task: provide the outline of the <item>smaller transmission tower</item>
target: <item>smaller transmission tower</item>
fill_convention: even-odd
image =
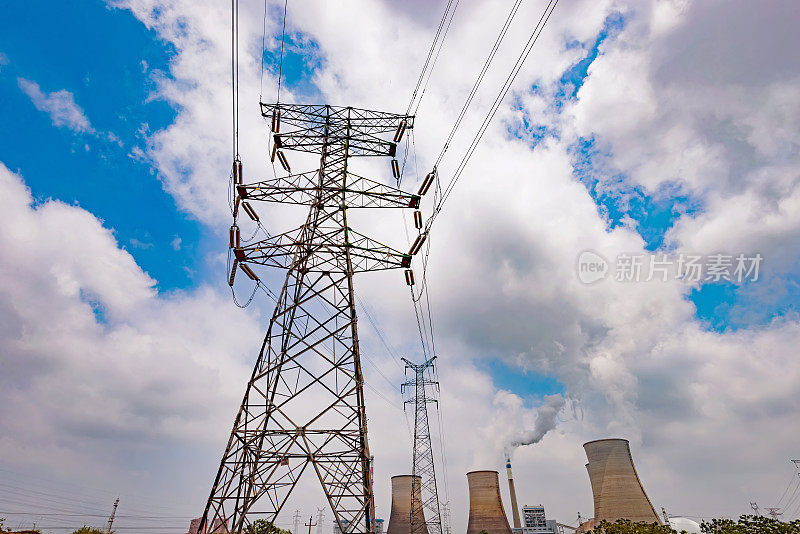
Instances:
[[[442,508],[443,534],[451,534],[450,517],[450,502],[448,501],[442,505]]]
[[[761,516],[760,510],[758,505],[757,502],[751,502],[750,505],[751,507],[754,511],[756,516]]]
[[[776,520],[781,516],[783,515],[783,512],[780,512],[780,508],[776,507],[768,507],[767,509],[769,514],[772,518]]]
[[[438,401],[427,395],[427,386],[438,386],[439,383],[425,378],[425,369],[432,368],[436,355],[421,364],[415,364],[403,357],[407,369],[414,370],[414,378],[402,384],[401,391],[410,388],[413,392],[413,397],[405,402],[414,404],[415,414],[412,475],[420,477],[421,490],[419,496],[412,489],[411,516],[411,534],[442,534],[442,526],[429,424],[426,404]],[[420,523],[419,517],[424,517],[424,522]]]
[[[322,533],[323,531],[323,525],[325,514],[324,515],[325,509],[326,508],[319,508],[318,506],[317,511],[317,532]]]
[[[670,517],[665,508],[666,507],[661,507],[663,517],[664,521],[664,525],[671,526],[670,519]]]
[[[293,518],[293,523],[294,529],[292,534],[300,534],[300,529],[299,531],[300,523],[300,510],[295,510],[295,512]]]

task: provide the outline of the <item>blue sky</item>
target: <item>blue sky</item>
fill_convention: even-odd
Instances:
[[[766,50],[777,25],[768,18],[750,18],[747,0],[726,2],[724,14],[756,27],[751,40],[731,33],[718,1],[692,0],[685,11],[670,13],[675,3],[644,0],[576,0],[572,10],[559,6],[506,103],[524,122],[489,129],[481,149],[504,146],[506,158],[476,157],[440,219],[429,273],[447,423],[451,474],[462,482],[465,468],[502,468],[488,436],[504,438],[529,419],[546,394],[564,393],[576,400],[559,419],[558,431],[519,456],[519,480],[546,480],[559,519],[590,511],[581,442],[610,434],[629,437],[656,502],[672,502],[683,511],[732,513],[772,490],[771,470],[797,444],[790,425],[800,383],[794,350],[800,335],[796,239],[800,226],[790,207],[797,205],[796,117],[800,117],[794,56]],[[12,439],[0,439],[0,468],[11,467],[23,481],[27,472],[52,471],[55,478],[91,476],[97,485],[163,496],[185,495],[188,515],[204,500],[273,304],[263,295],[244,312],[233,305],[221,273],[229,225],[224,196],[229,153],[227,4],[209,0],[134,0],[133,12],[96,0],[75,4],[39,0],[9,3],[0,22],[0,110],[7,126],[0,134],[0,162],[22,177],[39,204],[53,198],[96,215],[157,285],[160,295],[151,295],[136,268],[86,216],[73,226],[93,237],[99,257],[121,270],[112,277],[93,270],[76,235],[58,255],[42,250],[19,238],[16,218],[0,228],[0,239],[9,253],[0,255],[0,424]],[[416,2],[357,0],[358,14],[330,8],[310,10],[292,0],[283,66],[284,83],[298,99],[389,109],[408,98],[440,16],[414,13]],[[709,253],[719,244],[755,243],[768,251],[760,281],[742,285],[705,283],[694,290],[674,282],[658,286],[580,285],[571,269],[583,245],[605,251],[660,252],[687,245]],[[447,132],[512,0],[462,2],[428,89],[415,135],[421,163],[438,153],[438,131]],[[396,425],[402,371],[359,312],[372,437],[381,481],[407,467],[409,451]],[[413,315],[399,272],[358,279],[359,292],[398,356],[420,357]],[[264,69],[276,73],[283,2],[270,3]],[[248,113],[245,176],[253,177],[267,125]],[[249,107],[258,89],[258,46],[248,46],[245,65]],[[261,3],[246,3],[248,43],[261,43]],[[81,211],[67,208],[56,218],[19,210],[40,233]],[[716,36],[720,50],[752,50],[767,73],[748,67],[749,56],[718,54],[708,36]],[[635,174],[653,157],[669,171],[644,177]],[[652,100],[631,103],[630,87],[652,90]],[[674,174],[669,162],[696,147],[703,158],[681,160]],[[478,180],[492,171],[505,178],[487,191]],[[497,404],[508,397],[499,388],[521,396],[522,408]],[[339,32],[336,26],[368,23],[370,32]],[[506,67],[481,89],[493,97]],[[163,184],[178,182],[191,190],[172,195]],[[510,34],[504,49],[511,61],[518,44]],[[15,208],[19,195],[0,195],[0,204]],[[14,193],[17,182],[0,168],[4,186]],[[519,490],[538,502],[539,483]],[[273,76],[264,85],[265,100],[274,98]],[[687,135],[662,144],[669,128]],[[66,263],[65,282],[50,276]],[[467,518],[462,498],[453,515]],[[528,31],[520,14],[517,38]],[[797,39],[792,26],[780,39]],[[749,221],[764,214],[764,228]],[[281,274],[266,275],[274,288]],[[532,17],[537,3],[523,4]],[[747,83],[730,82],[731,71]]]
[[[204,255],[217,245],[200,224],[178,211],[172,197],[163,190],[154,169],[146,162],[130,156],[135,147],[144,148],[144,133],[166,127],[176,115],[168,103],[152,98],[155,73],[167,73],[172,50],[127,11],[107,8],[102,1],[81,2],[81,9],[66,3],[34,1],[6,5],[0,36],[0,50],[9,62],[0,68],[0,112],[11,127],[0,132],[0,161],[23,176],[35,199],[44,200],[50,198],[80,205],[102,219],[144,270],[157,280],[159,291],[190,288],[206,279]],[[98,134],[77,134],[65,127],[55,127],[47,113],[38,110],[19,86],[18,78],[35,81],[45,93],[63,90],[71,92]],[[77,39],[74,28],[83,28]],[[108,132],[120,140],[109,139]]]
[[[38,1],[13,4],[6,8],[10,12],[0,36],[0,49],[8,63],[0,68],[0,109],[9,124],[19,125],[0,132],[0,161],[23,175],[36,200],[52,198],[84,207],[113,229],[120,244],[133,255],[139,265],[157,281],[160,292],[197,287],[219,273],[209,271],[207,257],[221,248],[220,234],[178,210],[172,197],[165,192],[152,165],[135,152],[145,150],[146,134],[168,126],[177,112],[155,96],[156,78],[169,75],[169,62],[176,52],[127,11],[108,8],[102,1],[86,1],[79,11],[66,4]],[[702,200],[683,193],[678,185],[648,193],[605,165],[610,155],[590,137],[573,146],[575,173],[593,199],[611,231],[630,218],[650,251],[665,249],[664,236],[678,218],[702,212]],[[707,284],[686,294],[696,307],[696,316],[706,328],[719,332],[763,324],[796,309],[797,283],[785,285],[785,294],[769,303],[752,296],[752,291],[729,284]],[[312,82],[313,71],[324,63],[317,43],[300,33],[288,32],[283,67],[286,85],[312,100],[321,96]],[[19,79],[34,81],[44,93],[69,90],[93,127],[94,133],[76,133],[65,127],[54,127],[48,114],[37,109],[20,87]],[[604,42],[615,39],[626,23],[622,15],[608,16],[601,32],[589,43],[570,43],[569,47],[585,49],[585,56],[563,73],[553,104],[558,110],[566,100],[574,100]],[[526,395],[539,395],[564,389],[554,378],[495,363],[486,365],[497,386]],[[556,132],[546,132],[533,121],[525,127],[535,143]],[[278,55],[268,49],[264,55],[266,70],[278,71]],[[273,9],[269,15],[279,19],[283,14]],[[73,28],[85,28],[76,37]]]

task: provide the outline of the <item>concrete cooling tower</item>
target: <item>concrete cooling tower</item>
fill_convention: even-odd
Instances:
[[[661,522],[644,490],[633,463],[628,440],[620,439],[605,439],[588,442],[584,446],[588,461],[587,467],[593,494],[595,522],[605,521],[613,522],[619,519],[628,519],[635,522],[657,523]]]
[[[498,471],[474,471],[467,473],[469,492],[469,516],[467,534],[477,534],[484,529],[489,534],[512,534],[503,506],[500,493],[498,475]]]
[[[417,502],[421,502],[421,480],[419,476],[407,475],[399,475],[391,478],[392,493],[390,518],[386,534],[411,534],[412,487],[416,496]],[[427,534],[427,529],[425,525],[424,511],[420,508],[416,513],[415,524],[418,520],[422,527],[421,534]]]

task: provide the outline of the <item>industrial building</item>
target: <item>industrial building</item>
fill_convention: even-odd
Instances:
[[[336,534],[342,534],[342,531],[338,522],[334,520],[333,523],[333,533]],[[344,519],[343,524],[346,530],[348,526],[349,525],[349,521],[345,520]],[[298,533],[292,533],[295,534],[300,534]]]
[[[521,534],[556,534],[559,532],[557,520],[547,519],[544,506],[540,505],[534,506],[527,505],[522,507],[524,524],[520,530]]]
[[[512,533],[517,534],[558,534],[558,526],[555,520],[547,520],[543,505],[533,506],[523,506],[524,523],[521,523],[510,457],[508,457],[506,463],[507,474],[512,511],[513,524]]]
[[[669,519],[671,528],[679,532],[684,532],[684,531],[688,534],[701,534],[701,528],[700,524],[693,520],[687,518],[681,517],[670,517]]]
[[[594,506],[594,521],[598,523],[604,520],[611,522],[621,519],[627,519],[636,522],[656,523],[662,524],[638,477],[631,454],[628,439],[602,439],[585,443],[584,447],[588,461],[586,465],[591,484]]]

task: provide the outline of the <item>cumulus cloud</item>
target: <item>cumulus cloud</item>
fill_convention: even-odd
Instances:
[[[503,445],[520,429],[538,427],[537,404],[522,393],[498,390],[480,363],[498,358],[514,369],[555,377],[563,386],[563,421],[536,446],[517,450],[518,493],[524,502],[543,502],[558,519],[592,512],[581,442],[610,435],[630,438],[639,471],[653,500],[675,514],[738,514],[758,495],[772,496],[778,463],[793,451],[800,367],[792,357],[800,335],[796,316],[735,332],[709,333],[697,319],[685,286],[676,282],[580,284],[573,271],[577,253],[592,248],[608,257],[644,251],[646,244],[629,218],[612,228],[577,175],[575,145],[589,137],[600,147],[599,178],[611,193],[619,180],[657,196],[677,190],[700,200],[702,212],[680,216],[666,241],[679,252],[760,251],[774,260],[773,274],[797,273],[797,129],[798,95],[791,46],[770,47],[797,38],[778,18],[791,19],[792,2],[773,2],[760,17],[749,17],[752,2],[668,1],[576,1],[560,3],[507,104],[501,109],[433,230],[428,276],[436,326],[449,484],[455,530],[466,526],[465,470],[501,466]],[[34,207],[16,178],[8,178],[17,199],[13,206],[38,228],[38,215],[54,212],[88,220],[87,235],[105,237],[96,253],[130,282],[131,290],[118,295],[111,283],[75,259],[84,249],[64,250],[64,273],[36,251],[45,248],[12,226],[23,262],[6,260],[1,273],[40,263],[31,276],[50,268],[37,300],[67,292],[69,306],[48,308],[47,328],[59,329],[62,313],[88,325],[70,332],[98,331],[99,357],[88,362],[78,349],[64,357],[73,374],[122,376],[114,362],[138,358],[159,371],[166,352],[180,346],[180,366],[199,357],[199,381],[217,380],[216,354],[224,354],[235,336],[239,350],[259,337],[255,329],[216,323],[223,301],[213,292],[164,299],[90,214],[56,203]],[[158,94],[177,108],[175,123],[148,136],[148,148],[136,156],[149,159],[180,206],[214,228],[226,228],[230,216],[225,200],[230,161],[229,41],[226,6],[214,1],[115,0],[176,48],[169,75],[159,79]],[[329,102],[390,110],[404,110],[435,25],[435,17],[390,3],[349,1],[343,4],[290,2],[288,26],[316,44],[321,60],[311,80]],[[415,129],[416,158],[421,175],[430,167],[505,15],[490,1],[462,5],[426,94]],[[107,392],[116,411],[128,415],[111,428],[162,438],[204,427],[222,445],[236,406],[232,398],[203,389],[189,376],[173,385],[165,374],[147,371],[133,385]],[[247,181],[267,177],[266,128],[258,114],[262,5],[242,2],[242,151]],[[367,391],[379,510],[388,508],[388,476],[409,471],[410,452],[398,395],[369,366],[366,378],[383,396]],[[358,292],[370,303],[397,352],[416,353],[415,324],[401,275],[381,273],[358,278]],[[440,170],[446,179],[508,70],[530,26],[516,25]],[[34,332],[19,346],[41,348],[12,361],[28,382],[52,366],[52,335],[26,326],[25,310],[11,310],[11,332]],[[602,43],[575,98],[563,98],[562,73],[588,55],[608,16],[622,17],[624,27]],[[361,320],[365,352],[391,383],[401,382],[402,373]],[[403,243],[402,217],[360,215],[362,225]],[[201,396],[225,399],[211,420],[192,411]],[[273,51],[280,28],[278,16],[267,19],[267,48]],[[389,178],[388,167],[362,162],[370,176]],[[264,79],[264,100],[271,99],[277,80],[268,70]],[[159,379],[186,395],[162,398]],[[285,223],[276,210],[264,210],[266,224]],[[528,5],[518,21],[535,20],[538,6]],[[238,364],[225,385],[246,376],[241,360]],[[69,380],[46,383],[69,396]],[[538,140],[531,133],[538,123],[551,133]],[[747,50],[744,63],[724,50]],[[209,453],[203,460],[215,469],[218,456]],[[746,23],[751,32],[722,31]],[[83,403],[92,388],[76,388]],[[193,341],[195,322],[206,336]],[[542,420],[543,429],[555,409],[551,405]],[[271,14],[282,12],[283,3],[269,6]],[[48,416],[29,406],[33,419]],[[296,99],[290,83],[285,101]]]
[[[60,127],[65,127],[77,133],[94,133],[94,129],[91,125],[83,110],[76,102],[72,93],[64,89],[48,93],[44,92],[36,82],[22,78],[18,78],[18,84],[20,88],[31,100],[37,109],[49,114],[54,125]]]
[[[84,209],[52,200],[36,205],[20,177],[0,164],[0,212],[5,223],[0,226],[0,326],[0,424],[5,429],[0,440],[0,457],[18,467],[45,466],[46,470],[78,477],[89,468],[101,479],[135,478],[141,482],[158,474],[146,465],[129,458],[188,446],[217,448],[216,439],[209,443],[208,426],[225,425],[238,400],[239,385],[246,375],[261,334],[257,319],[231,310],[223,316],[214,312],[229,301],[209,287],[197,288],[193,293],[157,294],[154,282],[117,243],[112,231]],[[210,394],[216,398],[214,403],[203,402]],[[109,467],[96,468],[98,462]]]
[[[623,174],[629,183],[657,193],[664,182],[702,197],[706,211],[701,216],[681,218],[669,238],[676,247],[704,252],[725,244],[698,241],[714,228],[725,198],[761,186],[737,169],[755,168],[753,159],[738,166],[726,123],[745,127],[735,140],[762,154],[791,154],[793,129],[768,127],[783,123],[782,106],[793,109],[786,76],[751,88],[676,79],[678,71],[696,54],[670,54],[675,42],[691,42],[681,31],[700,36],[722,5],[714,2],[574,2],[561,5],[518,80],[517,91],[501,110],[435,228],[428,274],[437,327],[452,484],[462,481],[465,469],[499,463],[508,430],[536,420],[536,408],[519,395],[495,393],[488,375],[464,363],[498,357],[517,369],[551,375],[563,383],[571,416],[535,448],[519,450],[518,475],[551,476],[549,507],[565,518],[589,502],[580,441],[613,434],[630,438],[653,495],[677,506],[692,506],[697,498],[670,488],[697,485],[731,487],[719,465],[733,461],[756,488],[770,486],[762,464],[747,456],[756,446],[743,408],[723,383],[736,384],[740,371],[778,351],[788,355],[798,327],[790,319],[760,330],[731,334],[705,333],[686,297],[687,287],[677,283],[618,284],[612,281],[589,287],[577,282],[573,270],[576,254],[590,247],[609,256],[643,251],[645,243],[630,220],[612,230],[583,184],[575,180],[574,144],[581,137],[594,138],[604,150],[608,182]],[[181,205],[212,225],[228,221],[223,180],[229,168],[227,28],[217,24],[217,3],[198,10],[196,3],[131,0],[114,4],[128,9],[180,50],[159,92],[181,110],[174,125],[152,135],[148,155]],[[328,101],[391,110],[405,107],[433,26],[432,17],[386,3],[353,2],[341,5],[289,3],[288,27],[316,44],[321,61],[311,80]],[[431,163],[505,15],[490,1],[460,6],[420,111],[415,136],[420,173]],[[244,165],[258,177],[264,174],[265,129],[254,105],[259,93],[260,5],[242,4],[242,132]],[[371,303],[402,350],[415,351],[408,332],[415,330],[402,285],[386,284],[389,274],[359,279],[359,291]],[[513,26],[503,49],[441,169],[446,177],[512,63],[529,27]],[[604,41],[576,98],[557,103],[562,73],[588,54],[608,15],[622,15],[623,29]],[[782,413],[792,405],[790,384],[771,395],[778,369],[770,366],[750,375],[746,406]],[[406,470],[408,452],[385,441],[380,421],[371,425],[378,452],[396,473]],[[780,243],[791,238],[792,211],[773,203],[776,220],[765,228]],[[706,510],[734,513],[730,501],[744,498],[744,490],[715,498],[725,492],[704,492]],[[533,147],[522,119],[532,119],[555,133]],[[370,227],[403,242],[398,222],[367,218]],[[780,431],[763,455],[788,454],[791,440]],[[280,29],[279,17],[267,18],[267,48],[273,51]],[[793,184],[788,177],[767,190],[784,203]],[[768,97],[766,109],[754,111],[745,104],[757,95]],[[781,416],[761,419],[762,428],[784,428]],[[456,517],[465,513],[462,483],[453,509]],[[274,73],[266,72],[265,95],[275,88]],[[538,7],[530,5],[518,20],[533,20]],[[733,249],[748,244],[722,231]],[[340,32],[356,18],[361,32]],[[689,450],[679,436],[704,443]],[[718,36],[720,48],[739,36]],[[369,172],[384,177],[386,169],[372,166]],[[712,454],[722,440],[731,445]]]

